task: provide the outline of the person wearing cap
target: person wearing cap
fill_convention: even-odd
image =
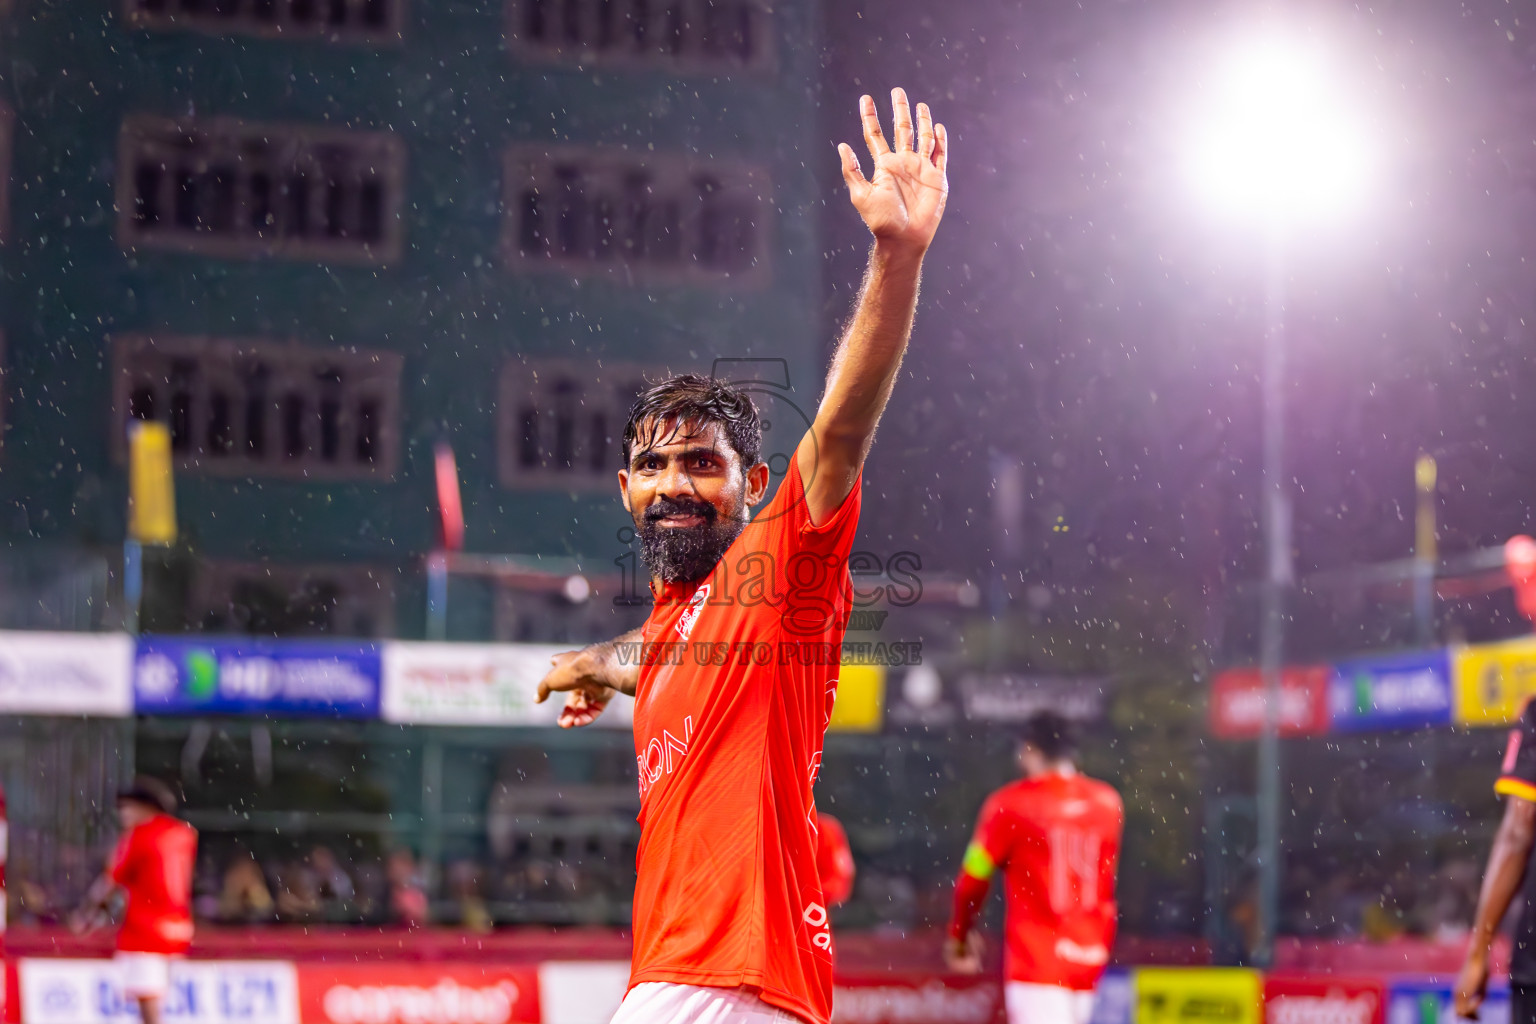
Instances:
[[[944,949],[946,964],[960,974],[981,971],[980,945],[972,928],[994,874],[1001,872],[1006,896],[1004,957],[1005,995],[1008,1024],[1086,1024],[1091,1015],[1094,989],[1108,962],[1117,922],[1115,887],[1124,816],[1122,800],[1111,786],[1081,774],[1076,767],[1076,742],[1070,722],[1054,712],[1042,711],[1025,722],[1018,735],[1017,759],[1024,776],[995,792],[985,801],[956,883],[953,915]]]
[[[170,788],[156,779],[141,777],[117,796],[117,813],[123,831],[106,872],[90,888],[85,909],[71,923],[80,932],[93,919],[100,919],[114,893],[120,888],[126,896],[126,908],[116,944],[116,959],[125,996],[138,1002],[144,1024],[161,1024],[161,1002],[169,988],[171,959],[186,952],[192,939],[191,890],[198,833],[188,824],[173,816],[176,802]]]

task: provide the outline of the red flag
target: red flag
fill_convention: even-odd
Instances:
[[[459,484],[453,451],[447,442],[440,442],[435,449],[435,474],[443,547],[452,551],[462,550],[464,542],[465,524]]]

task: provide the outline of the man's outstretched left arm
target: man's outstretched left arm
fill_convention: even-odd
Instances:
[[[838,146],[850,199],[875,238],[856,308],[832,361],[822,401],[811,428],[796,453],[812,522],[823,522],[844,502],[857,478],[892,389],[912,329],[922,262],[944,212],[948,194],[947,171],[949,141],[943,124],[935,125],[927,105],[918,103],[916,127],[906,95],[900,88],[893,90],[894,147],[885,140],[873,99],[866,95],[859,100],[864,137],[873,161],[873,174],[866,178],[850,145]]]

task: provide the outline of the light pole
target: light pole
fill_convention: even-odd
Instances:
[[[1191,174],[1201,196],[1214,210],[1255,227],[1263,247],[1265,328],[1262,347],[1261,402],[1263,463],[1262,512],[1265,549],[1260,654],[1266,708],[1257,754],[1257,807],[1259,884],[1255,962],[1266,967],[1272,962],[1280,897],[1282,772],[1279,742],[1285,633],[1283,600],[1292,581],[1290,493],[1284,475],[1285,302],[1290,250],[1298,226],[1332,220],[1355,203],[1367,179],[1367,155],[1360,126],[1351,119],[1318,53],[1292,38],[1273,30],[1241,45],[1225,47],[1224,59],[1207,87],[1189,153]]]

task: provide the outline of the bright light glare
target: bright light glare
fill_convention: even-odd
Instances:
[[[1207,91],[1207,103],[1197,116],[1188,152],[1191,178],[1202,199],[1222,213],[1282,225],[1296,221],[1326,219],[1347,212],[1363,199],[1370,177],[1370,150],[1363,125],[1349,114],[1349,103],[1317,53],[1286,40],[1270,39],[1253,48],[1231,50]]]

